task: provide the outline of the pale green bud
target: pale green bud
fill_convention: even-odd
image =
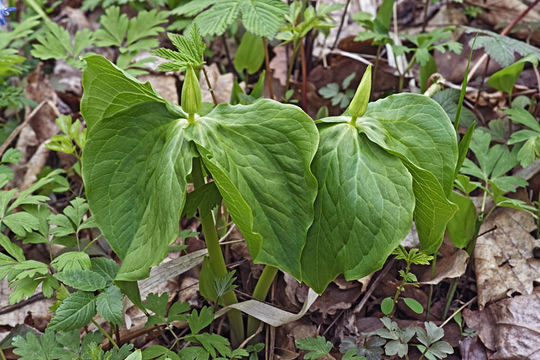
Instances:
[[[181,107],[189,116],[191,120],[194,114],[198,112],[201,106],[201,92],[199,84],[199,81],[195,72],[190,65],[186,70],[185,79],[182,87],[181,102]]]
[[[366,70],[364,74],[353,98],[349,106],[349,111],[352,117],[355,118],[363,116],[366,111],[369,102],[371,89],[371,65],[369,65]]]

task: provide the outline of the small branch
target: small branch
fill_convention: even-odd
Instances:
[[[114,348],[119,349],[118,345],[117,344],[107,331],[105,331],[93,318],[91,321],[100,331],[109,341],[113,346]]]
[[[301,63],[302,79],[302,106],[304,111],[307,111],[307,68],[304,43],[305,42],[301,41],[300,46]]]
[[[270,99],[274,99],[273,85],[272,82],[271,70],[269,64],[269,58],[268,45],[265,37],[262,38],[263,43],[265,59],[266,77],[266,81],[268,88]]]
[[[218,106],[218,103],[214,93],[214,90],[211,85],[208,75],[204,66],[202,68],[205,79],[214,103],[214,105]]]
[[[477,299],[477,296],[475,296],[459,308],[442,323],[439,327],[441,328],[443,327],[460,312],[466,307],[468,306]]]
[[[347,0],[346,4],[345,5],[341,19],[336,35],[336,37],[333,44],[331,48],[332,50],[336,47],[339,40],[339,36],[340,36],[344,23],[345,17],[347,13],[348,8],[350,3],[350,0]]]

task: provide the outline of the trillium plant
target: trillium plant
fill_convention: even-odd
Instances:
[[[149,275],[150,268],[166,258],[169,246],[178,236],[180,218],[189,202],[196,201],[209,256],[207,263],[211,276],[221,278],[228,274],[220,247],[213,208],[222,202],[244,238],[254,263],[267,265],[252,296],[263,300],[278,269],[288,273],[320,294],[341,273],[348,280],[358,279],[378,269],[409,232],[414,219],[422,249],[434,253],[440,245],[446,225],[457,209],[448,199],[454,179],[458,150],[454,128],[443,109],[429,97],[413,94],[399,94],[368,104],[371,85],[371,68],[367,70],[346,113],[341,116],[325,118],[315,122],[297,106],[262,98],[249,105],[218,104],[209,112],[202,106],[198,75],[202,66],[202,49],[189,54],[160,50],[174,62],[166,69],[186,72],[179,106],[164,99],[147,83],[141,83],[99,55],[88,56],[83,74],[84,92],[81,109],[88,128],[87,142],[82,156],[82,172],[90,208],[101,231],[122,262],[115,281],[125,289]],[[243,321],[240,311],[229,311],[232,343],[244,339]],[[226,306],[237,302],[235,294],[231,290],[220,298]],[[188,194],[186,189],[191,181],[195,190]]]

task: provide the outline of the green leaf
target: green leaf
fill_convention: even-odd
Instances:
[[[526,126],[535,131],[540,132],[540,124],[529,112],[522,108],[513,107],[504,111],[509,117],[512,121]]]
[[[498,71],[490,76],[488,80],[488,84],[495,89],[503,91],[509,94],[511,94],[514,86],[522,71],[526,62],[530,62],[534,66],[538,67],[538,59],[537,55],[529,54],[516,62]]]
[[[295,341],[297,348],[301,350],[305,350],[310,351],[304,355],[304,359],[318,359],[327,356],[330,352],[333,346],[331,342],[326,340],[323,336],[318,336],[316,337],[309,337],[302,339],[296,339]]]
[[[81,103],[81,109],[89,131],[96,123],[105,118],[110,118],[118,112],[126,109],[143,102],[166,102],[152,88],[149,82],[142,84],[134,78],[121,70],[103,57],[98,55],[90,55],[85,58],[87,65],[83,73],[83,84],[84,91]]]
[[[476,233],[476,227],[477,217],[476,208],[473,202],[468,196],[464,196],[454,191],[450,195],[449,199],[453,202],[458,205],[459,209],[447,225],[447,232],[453,244],[457,247],[462,249],[467,247],[468,243],[473,239]]]
[[[452,187],[458,152],[455,132],[449,119],[441,107],[432,100],[424,96],[412,94],[398,94],[370,104],[366,113],[359,121],[369,139],[400,158],[413,177],[413,188],[416,200],[414,217],[422,248],[425,252],[434,252],[440,245],[447,222],[451,219],[457,207],[446,199]]]
[[[5,235],[1,233],[0,234],[0,248],[1,248],[5,249],[10,256],[18,262],[21,262],[26,260],[22,249],[14,243]],[[2,265],[1,262],[0,265]]]
[[[111,285],[113,282],[120,267],[115,261],[109,258],[103,257],[92,257],[91,260],[91,270],[99,274],[106,279],[106,285]]]
[[[56,279],[62,282],[66,285],[78,290],[87,291],[94,291],[103,289],[106,285],[106,281],[104,277],[97,273],[87,269],[83,270],[71,270],[67,271],[65,270],[54,275]]]
[[[16,235],[20,237],[24,237],[28,232],[39,229],[39,219],[32,215],[26,212],[18,212],[6,216],[2,219],[3,224],[10,228]]]
[[[164,346],[156,345],[152,345],[143,350],[142,357],[143,360],[155,359],[156,358],[163,359],[180,360],[180,359],[177,354],[171,351],[165,347]]]
[[[85,270],[90,268],[91,264],[90,258],[87,253],[81,252],[67,252],[62,254],[57,257],[51,262],[51,266],[58,271]]]
[[[316,182],[309,167],[317,146],[317,135],[312,119],[297,107],[278,103],[267,99],[261,99],[251,105],[243,106],[218,105],[212,112],[198,119],[186,129],[194,142],[223,197],[233,219],[246,240],[254,262],[272,265],[290,273],[297,279],[301,278],[299,261],[307,230],[313,218],[313,201],[316,189]]]
[[[216,3],[209,9],[201,13],[194,19],[194,23],[199,27],[202,35],[222,35],[230,24],[232,24],[237,18],[240,11],[240,0],[234,0],[236,1],[231,1]]]
[[[3,163],[11,163],[13,164],[18,163],[22,156],[22,153],[18,150],[14,148],[10,148],[5,151],[1,159],[2,164]]]
[[[308,233],[308,239],[302,255],[303,281],[320,294],[338,274],[344,273],[347,280],[360,278],[380,268],[394,248],[400,243],[410,230],[414,206],[411,176],[401,161],[371,142],[354,127],[346,123],[320,125],[320,144],[312,166],[313,171],[319,182],[319,190],[315,205],[315,219]]]
[[[457,89],[445,89],[433,95],[432,99],[438,102],[445,111],[449,118],[453,121],[456,117],[458,109],[458,104],[460,93]],[[472,123],[476,120],[476,116],[472,111],[467,108],[463,107],[460,120],[460,125],[469,128]]]
[[[264,60],[264,50],[262,38],[247,32],[245,32],[242,38],[239,46],[235,54],[233,63],[236,70],[240,73],[246,69],[249,74],[253,74],[259,70]]]
[[[178,51],[162,48],[152,51],[152,54],[172,61],[160,65],[159,69],[163,71],[185,71],[190,64],[196,70],[201,69],[204,63],[204,58],[203,53],[206,46],[202,39],[197,26],[196,25],[191,27],[190,38],[176,34],[168,33],[168,37],[177,49]]]
[[[424,309],[422,305],[415,299],[411,298],[403,298],[403,300],[408,307],[416,313],[419,314],[423,313]]]
[[[482,35],[477,38],[473,51],[483,47],[489,56],[502,66],[506,67],[512,64],[515,58],[515,52],[523,56],[533,53],[540,60],[540,49],[530,45],[522,41],[516,40],[507,36],[498,34],[491,31],[468,27],[464,26],[467,32],[472,33],[478,33]]]
[[[143,359],[141,350],[139,349],[133,353],[129,355],[129,356],[124,359],[126,360],[141,360]]]
[[[190,329],[192,334],[197,334],[203,329],[209,325],[214,319],[214,313],[212,307],[205,306],[198,312],[194,308],[191,313],[188,317],[188,321]]]
[[[392,298],[390,297],[385,297],[381,302],[381,312],[382,310],[383,314],[388,315],[393,311],[394,307],[394,302]]]
[[[166,310],[168,302],[168,293],[163,293],[160,295],[154,293],[150,293],[147,297],[144,305],[147,310],[150,310],[162,318],[166,317],[165,316]]]
[[[14,338],[12,343],[14,348],[13,353],[20,356],[20,360],[40,360],[63,359],[70,359],[71,353],[55,340],[55,333],[51,330],[47,329],[39,338],[32,332],[28,332],[26,335],[26,340],[23,336],[18,336]]]
[[[122,294],[120,290],[117,286],[112,285],[107,288],[101,293],[98,296],[96,302],[97,312],[106,320],[110,323],[119,325],[123,323],[123,313]]]
[[[221,203],[222,197],[215,183],[214,182],[210,182],[205,184],[191,192],[187,194],[186,198],[186,202],[182,211],[182,216],[192,217],[199,208],[202,216],[205,216],[210,211]]]
[[[270,39],[272,39],[283,24],[284,15],[287,13],[288,8],[286,4],[279,0],[241,0],[240,4],[242,15],[242,23],[248,31],[256,35]]]
[[[71,330],[80,328],[84,326],[92,320],[96,313],[96,299],[92,293],[80,291],[77,291],[64,300],[57,310],[55,314],[48,325],[48,329],[55,330]]]

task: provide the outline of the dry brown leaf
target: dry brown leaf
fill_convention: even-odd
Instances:
[[[460,350],[460,354],[463,360],[488,360],[488,357],[486,353],[486,350],[479,338],[480,337],[474,336],[476,337],[464,337],[460,342],[459,346]]]
[[[484,311],[476,311],[464,310],[463,313],[467,326],[475,330],[485,346],[495,352],[490,359],[540,359],[540,293],[536,292],[530,295],[525,295],[499,301],[490,305]]]
[[[285,46],[278,46],[273,49],[275,55],[270,62],[269,66],[272,71],[273,78],[277,79],[282,86],[286,86],[287,71],[288,63]]]
[[[40,299],[40,300],[29,303],[12,311],[0,315],[0,327],[6,327],[4,326],[13,327],[23,324],[29,313],[31,313],[34,318],[43,317],[49,317],[49,307],[52,305],[53,299]],[[1,309],[9,305],[8,299],[9,295],[13,290],[9,288],[7,278],[0,280],[0,309]]]
[[[443,257],[442,259],[437,261],[435,273],[433,278],[431,280],[431,269],[423,273],[421,284],[438,284],[443,280],[449,278],[454,278],[461,277],[465,273],[469,256],[466,251],[461,249],[457,249],[452,255]]]
[[[480,233],[496,226],[496,229],[478,238],[474,253],[475,270],[477,278],[478,298],[479,306],[481,310],[488,302],[498,300],[517,292],[524,295],[532,294],[533,290],[533,281],[540,281],[540,260],[533,257],[533,249],[538,246],[540,241],[535,239],[530,233],[536,226],[533,217],[527,213],[507,208],[500,208],[494,212],[482,226]]]
[[[177,89],[177,80],[175,76],[165,75],[153,75],[150,74],[146,75],[142,75],[137,78],[143,82],[149,81],[151,85],[161,96],[175,104],[179,104],[179,101]]]

